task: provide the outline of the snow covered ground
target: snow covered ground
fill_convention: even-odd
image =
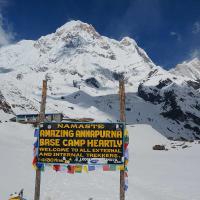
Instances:
[[[199,171],[200,161],[200,145],[195,142],[191,143],[175,142],[170,141],[165,138],[150,126],[142,125],[129,125],[128,127],[130,138],[129,153],[130,151],[129,174],[129,188],[127,194],[127,199],[132,200],[200,200],[200,175]],[[24,187],[25,196],[28,200],[32,200],[34,193],[35,172],[31,166],[32,158],[32,151],[34,139],[33,134],[34,130],[31,126],[8,122],[9,123],[0,123],[0,150],[1,154],[0,169],[0,200],[7,200],[10,193],[17,191]],[[59,172],[57,173],[48,167],[42,175],[41,192],[41,200],[87,200],[91,198],[94,200],[114,200],[119,199],[119,171],[115,172],[104,172],[100,170],[88,173],[76,174],[72,175]],[[152,146],[156,144],[165,144],[169,151],[153,151]],[[188,145],[188,148],[181,148],[185,145]],[[172,148],[174,146],[177,148]]]

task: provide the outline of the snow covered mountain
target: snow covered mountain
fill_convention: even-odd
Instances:
[[[119,119],[118,81],[122,74],[125,78],[126,84],[126,111],[127,123],[148,124],[167,137],[173,139],[187,139],[191,140],[200,138],[200,97],[199,92],[200,86],[199,82],[187,77],[178,76],[169,72],[154,64],[145,52],[137,44],[133,39],[126,37],[119,41],[114,40],[100,35],[91,25],[78,21],[72,21],[55,30],[56,32],[40,38],[36,41],[30,41],[24,40],[16,44],[0,48],[0,92],[12,111],[17,114],[22,113],[31,113],[39,111],[42,80],[46,78],[48,82],[47,112],[61,112],[70,117],[91,117],[99,121],[115,121]]]
[[[188,77],[192,79],[196,80],[200,79],[200,62],[199,58],[195,58],[189,61],[184,61],[183,63],[179,64],[173,69],[172,68],[171,73],[179,76]]]

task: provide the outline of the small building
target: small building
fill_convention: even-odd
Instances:
[[[63,122],[92,122],[95,120],[92,118],[73,118],[63,117],[62,123]]]
[[[25,123],[36,123],[38,119],[39,115],[40,114],[18,114],[20,115],[16,115],[16,122]],[[45,122],[61,122],[63,118],[63,114],[61,113],[46,113],[45,116]]]

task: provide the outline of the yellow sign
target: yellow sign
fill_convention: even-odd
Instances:
[[[123,164],[123,147],[124,125],[123,123],[45,123],[40,125],[39,136],[38,162],[43,163],[51,163],[60,164],[62,163],[75,164]]]

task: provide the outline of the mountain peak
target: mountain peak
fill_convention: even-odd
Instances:
[[[56,34],[60,35],[61,34],[68,32],[80,32],[82,31],[87,33],[91,35],[95,38],[99,38],[100,36],[100,35],[95,29],[92,25],[85,23],[79,20],[73,20],[71,21],[70,21],[66,23],[62,26],[56,30]]]
[[[200,59],[196,57],[191,60],[185,61],[180,64],[176,65],[176,67],[174,69],[170,70],[170,72],[176,75],[178,75],[186,77],[193,79],[200,79]]]
[[[125,38],[124,36],[120,42],[122,44],[126,46],[130,46],[132,43],[135,47],[137,44],[135,40],[131,38],[126,36]]]
[[[54,48],[57,50],[55,51],[61,51],[58,49],[63,49],[70,47],[75,49],[77,47],[82,45],[80,44],[90,43],[93,41],[97,40],[102,37],[101,36],[94,28],[92,25],[83,22],[78,20],[77,21],[73,20],[72,20],[57,29],[55,33],[52,33],[48,35],[40,37],[34,44],[34,47],[38,48],[42,51],[40,52],[46,53],[50,50]]]
[[[200,60],[198,57],[195,57],[193,58],[182,62],[181,65],[186,65],[191,64],[195,65],[193,64],[199,64]],[[180,65],[179,63],[178,65]]]
[[[83,25],[88,25],[88,24],[83,22],[79,20],[72,20],[65,23],[65,24],[60,27],[61,28],[67,28],[65,27],[70,28],[71,26],[71,28],[76,26]]]

